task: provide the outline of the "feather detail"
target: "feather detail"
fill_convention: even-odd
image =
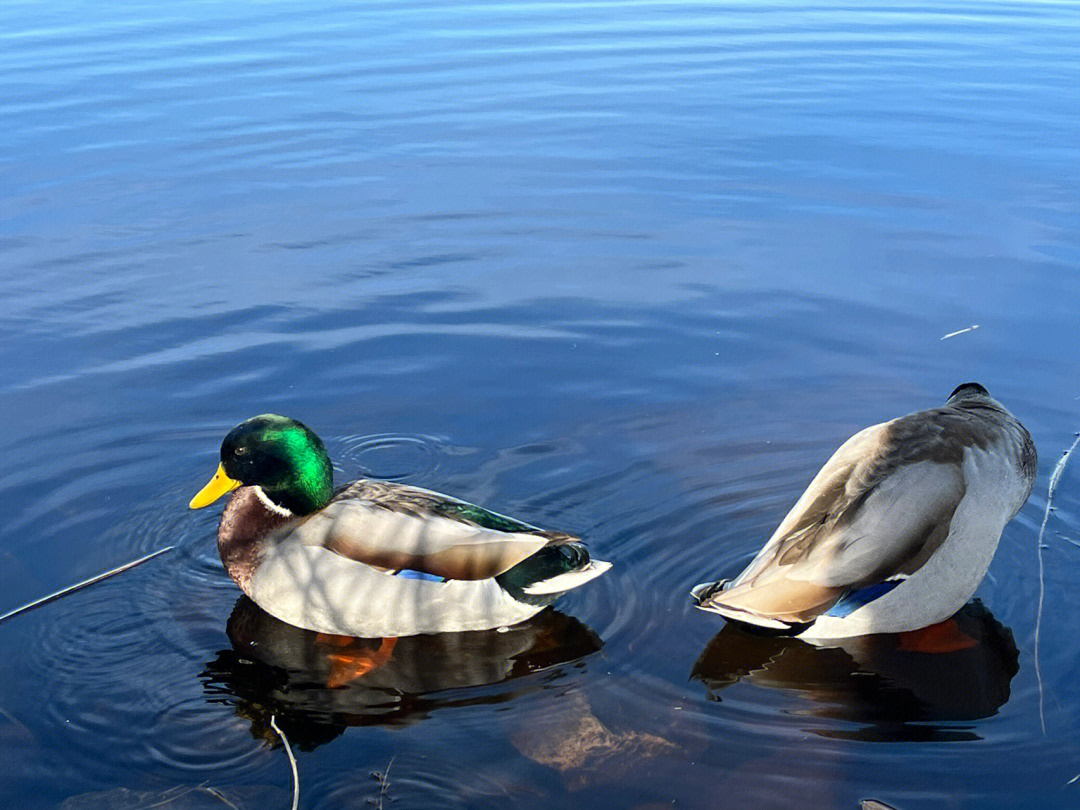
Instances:
[[[596,578],[610,569],[612,563],[599,560],[592,560],[582,568],[564,573],[532,584],[523,589],[525,593],[531,596],[552,595],[564,593]]]
[[[453,580],[480,580],[499,575],[531,556],[551,542],[543,534],[507,533],[480,528],[474,524],[439,516],[422,516],[412,511],[395,511],[361,499],[336,499],[324,509],[288,531],[293,540],[305,545],[324,547],[350,560],[385,569],[411,569]]]

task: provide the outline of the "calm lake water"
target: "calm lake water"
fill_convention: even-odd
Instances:
[[[1063,471],[1045,533],[1046,603],[1041,640],[1044,733],[1034,659],[1038,533],[1053,467],[1080,424],[1080,8],[1067,2],[871,4],[580,2],[440,3],[5,2],[0,7],[0,450],[0,612],[169,544],[177,550],[123,575],[0,625],[0,805],[13,808],[288,807],[289,763],[268,722],[275,716],[297,751],[302,808],[369,808],[430,808],[853,808],[871,796],[902,808],[1078,807],[1080,455]],[[185,504],[211,473],[223,433],[241,419],[268,410],[299,417],[325,438],[343,482],[363,474],[422,484],[550,528],[581,533],[613,570],[510,632],[350,643],[351,658],[241,602],[214,549],[217,508],[190,513]],[[688,587],[744,566],[835,447],[859,427],[939,403],[962,381],[980,380],[1030,428],[1042,455],[1034,495],[1005,532],[990,574],[958,622],[978,645],[949,654],[916,654],[890,636],[825,650],[745,634],[689,607]]]

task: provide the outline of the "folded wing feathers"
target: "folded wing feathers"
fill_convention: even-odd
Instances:
[[[711,594],[700,606],[739,619],[774,627],[775,621],[797,623],[810,621],[830,608],[847,590],[917,570],[948,535],[949,522],[965,490],[960,463],[965,447],[979,444],[979,438],[968,431],[945,431],[945,423],[954,416],[938,409],[922,420],[907,417],[865,429],[844,443],[823,467],[755,560],[724,590]]]
[[[499,575],[531,556],[546,545],[576,539],[563,533],[547,532],[445,496],[418,488],[378,481],[358,481],[340,491],[327,507],[289,530],[292,538],[306,545],[321,546],[352,560],[388,570],[411,569],[454,580],[481,580]]]

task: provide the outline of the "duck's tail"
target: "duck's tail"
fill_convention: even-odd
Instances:
[[[695,606],[702,610],[716,613],[729,620],[771,630],[790,631],[797,627],[794,623],[760,615],[725,604],[718,598],[729,584],[731,580],[719,580],[699,584],[693,587],[690,592],[691,600]]]
[[[592,559],[584,544],[577,540],[567,539],[553,542],[495,578],[501,586],[517,598],[548,601],[601,575],[611,567],[611,563]]]
[[[693,587],[690,592],[691,600],[696,607],[702,607],[704,602],[713,595],[723,590],[726,585],[729,581],[725,579],[716,581],[701,583]]]

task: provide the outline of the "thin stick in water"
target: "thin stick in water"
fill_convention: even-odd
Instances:
[[[60,590],[10,611],[0,616],[0,622],[22,613],[41,606],[142,564],[166,552],[173,550],[174,546],[168,546],[145,556],[116,568]]]
[[[376,778],[380,788],[375,804],[376,810],[383,810],[384,804],[384,800],[390,788],[390,783],[388,777],[391,768],[396,757],[391,758],[386,768],[382,773],[376,772],[372,775]]]
[[[227,798],[218,790],[212,787],[204,787],[203,790],[217,798],[224,804],[234,810],[242,810],[239,807]]]
[[[206,780],[198,785],[186,788],[180,786],[164,791],[158,801],[151,804],[142,806],[139,810],[151,810],[171,804],[178,799],[204,788]]]
[[[293,795],[291,810],[297,810],[299,799],[299,784],[297,764],[289,743],[285,734],[276,723],[275,715],[272,714],[270,718],[270,726],[278,735],[281,739],[289,759],[292,773]]]
[[[1044,513],[1037,540],[1037,552],[1039,584],[1036,622],[1034,638],[1034,658],[1039,694],[1039,712],[1042,731],[1045,737],[1046,727],[1044,709],[1044,696],[1039,653],[1040,631],[1045,591],[1043,553],[1043,539],[1045,530],[1052,507],[1052,498],[1064,471],[1067,461],[1080,442],[1080,433],[1073,443],[1063,454],[1055,466],[1050,477],[1046,507]]]

